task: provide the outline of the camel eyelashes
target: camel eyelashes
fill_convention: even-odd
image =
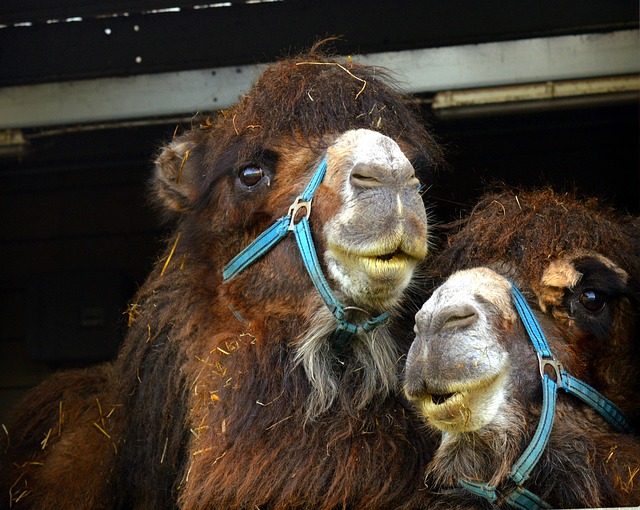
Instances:
[[[263,168],[259,165],[254,164],[250,164],[241,168],[239,172],[239,179],[242,184],[248,188],[252,188],[258,185],[264,179],[268,185],[270,182],[269,178],[265,174]]]
[[[595,313],[602,311],[606,305],[606,295],[596,290],[590,289],[586,289],[581,293],[579,297],[579,301],[586,310],[590,312]]]

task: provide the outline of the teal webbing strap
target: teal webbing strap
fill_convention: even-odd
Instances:
[[[361,324],[354,324],[345,320],[345,309],[334,296],[321,268],[311,233],[309,218],[311,211],[311,202],[326,172],[327,164],[326,156],[319,164],[306,188],[290,207],[287,215],[279,219],[232,259],[223,269],[223,282],[226,282],[239,274],[263,256],[287,235],[289,231],[293,231],[300,252],[307,271],[324,302],[336,319],[338,324],[332,340],[339,345],[345,345],[353,335],[368,332],[388,321],[389,314],[385,312]],[[300,209],[304,209],[304,214],[298,219],[297,214]]]
[[[557,391],[559,387],[579,398],[601,414],[617,430],[627,433],[634,432],[630,421],[616,405],[588,384],[576,378],[564,370],[551,351],[544,333],[522,293],[511,283],[512,298],[517,311],[536,351],[542,380],[543,400],[540,419],[532,440],[519,458],[514,464],[508,478],[517,485],[504,496],[503,501],[513,507],[524,510],[533,510],[551,508],[545,501],[522,486],[526,481],[535,467],[548,443],[554,422]],[[500,500],[496,487],[482,482],[474,482],[460,479],[458,485],[492,503]],[[544,371],[551,367],[556,377],[555,381]]]

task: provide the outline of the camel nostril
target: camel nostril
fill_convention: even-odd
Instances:
[[[458,329],[470,326],[478,319],[478,313],[473,307],[466,305],[447,310],[443,317],[441,319],[442,322],[441,329]]]
[[[363,188],[373,188],[382,186],[384,184],[377,177],[359,172],[352,172],[350,178],[351,183],[354,187]]]
[[[360,161],[353,166],[350,173],[350,181],[352,186],[356,188],[376,188],[390,185],[393,181],[393,173],[390,167],[381,163],[373,161]]]

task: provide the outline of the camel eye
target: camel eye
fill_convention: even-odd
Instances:
[[[239,177],[241,183],[245,186],[250,188],[256,186],[260,182],[261,182],[265,175],[263,170],[260,166],[256,165],[247,165],[240,170]]]
[[[591,289],[587,289],[579,296],[579,300],[583,307],[590,312],[595,313],[599,312],[603,310],[606,304],[606,299],[605,295],[596,291]]]

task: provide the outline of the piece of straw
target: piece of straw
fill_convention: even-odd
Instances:
[[[355,98],[357,100],[364,90],[367,84],[366,80],[363,79],[357,76],[352,73],[342,65],[336,62],[300,62],[295,65],[333,65],[338,67],[344,71],[349,75],[355,79],[363,83],[361,88],[356,95]]]

